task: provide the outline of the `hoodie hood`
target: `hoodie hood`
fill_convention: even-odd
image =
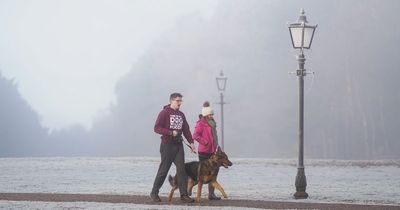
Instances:
[[[179,109],[175,110],[170,107],[170,104],[168,104],[164,106],[163,105],[163,109],[169,109],[173,111],[179,111]]]

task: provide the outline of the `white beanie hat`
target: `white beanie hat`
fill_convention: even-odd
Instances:
[[[206,100],[203,104],[203,106],[201,112],[203,117],[208,116],[206,115],[214,114],[214,113],[211,107],[210,108],[210,103],[207,101]]]

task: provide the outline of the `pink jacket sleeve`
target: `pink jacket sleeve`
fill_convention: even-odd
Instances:
[[[203,145],[207,145],[207,140],[206,142],[203,138],[202,140],[202,134],[204,129],[204,125],[203,127],[199,122],[197,124],[196,122],[195,131],[194,129],[193,139],[197,141],[201,144]]]

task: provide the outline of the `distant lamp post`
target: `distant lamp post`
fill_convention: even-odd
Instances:
[[[217,103],[221,105],[221,147],[224,152],[224,113],[223,108],[224,104],[227,104],[224,101],[224,92],[226,87],[227,77],[225,77],[222,70],[221,71],[219,77],[216,77],[217,86],[218,90],[220,93],[220,103]]]
[[[295,183],[296,189],[296,193],[293,194],[296,199],[303,199],[308,198],[308,194],[306,192],[306,187],[307,185],[304,167],[304,126],[303,128],[304,120],[304,77],[308,72],[304,69],[305,59],[303,52],[304,49],[310,49],[314,34],[317,25],[313,26],[306,24],[308,23],[303,9],[301,9],[301,13],[299,17],[297,22],[289,25],[289,30],[293,47],[295,49],[300,49],[300,53],[297,58],[298,62],[299,68],[296,72],[298,77],[299,85],[299,147],[298,168]]]

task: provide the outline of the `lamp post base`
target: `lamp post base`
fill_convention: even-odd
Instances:
[[[305,170],[301,159],[301,164],[302,165],[298,166],[296,179],[295,183],[296,189],[296,193],[294,193],[294,195],[295,199],[306,199],[308,198],[308,194],[306,192],[307,180],[306,182]]]
[[[305,192],[298,192],[294,193],[295,200],[296,199],[307,199],[308,198],[308,194]]]

